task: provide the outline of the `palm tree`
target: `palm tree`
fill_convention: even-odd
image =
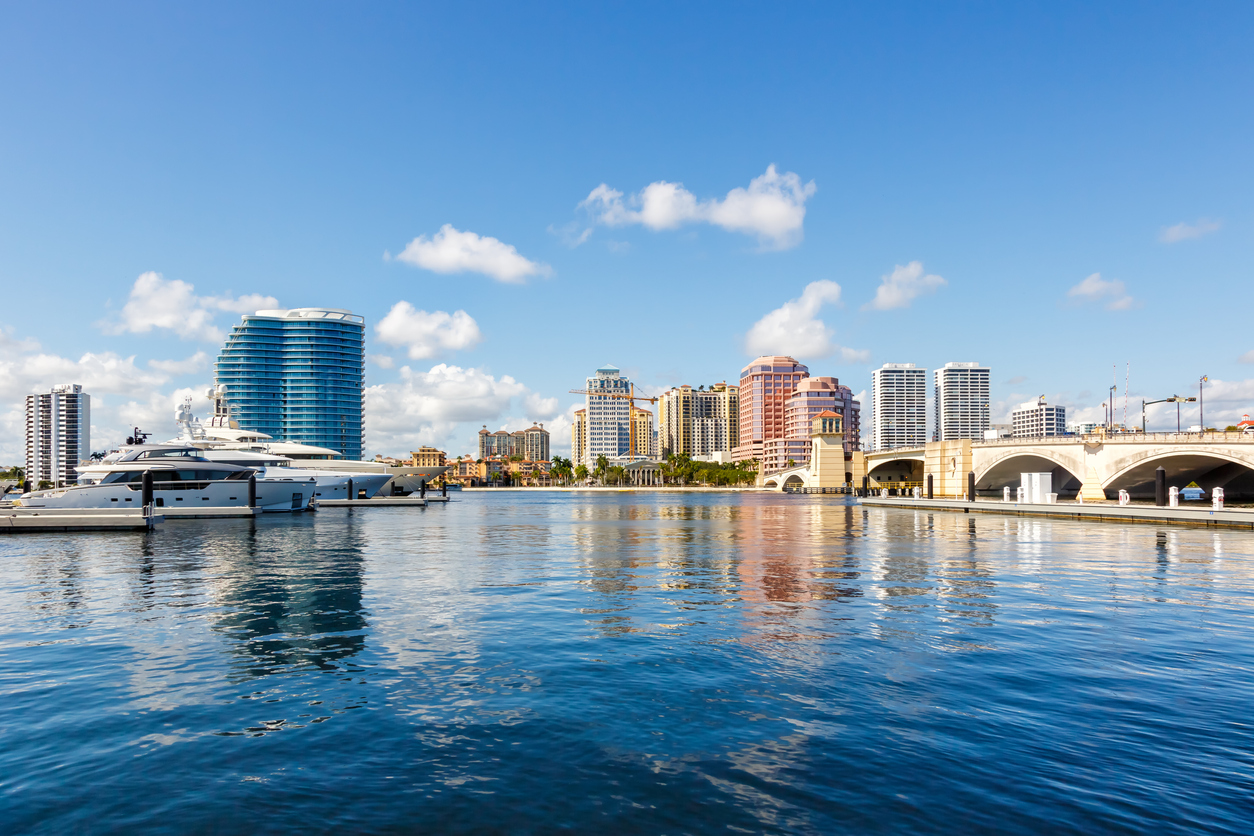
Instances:
[[[584,481],[588,478],[589,472],[585,464],[580,464],[575,468],[574,473],[575,477],[580,481]]]

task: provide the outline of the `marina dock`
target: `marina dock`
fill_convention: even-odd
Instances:
[[[919,510],[1048,517],[1083,520],[1142,523],[1168,523],[1212,527],[1254,529],[1254,510],[1247,509],[1214,510],[1202,507],[1161,507],[1149,505],[1126,505],[1091,503],[1032,504],[992,500],[932,499],[916,499],[909,497],[866,497],[859,499],[859,504],[867,506]]]
[[[164,515],[146,514],[143,509],[42,509],[0,508],[0,533],[67,531],[145,531],[164,521]]]
[[[414,496],[405,496],[393,497],[389,496],[366,499],[338,499],[318,500],[319,507],[371,507],[400,506],[423,507],[427,505],[429,501],[447,501],[447,497],[432,497],[428,499],[424,499]]]

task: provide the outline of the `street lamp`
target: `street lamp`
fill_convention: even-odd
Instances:
[[[1199,405],[1199,425],[1201,434],[1205,432],[1204,416],[1203,411],[1204,404],[1202,400],[1203,392],[1203,384],[1208,381],[1208,376],[1203,375],[1199,381],[1199,395],[1198,399]]]
[[[1180,403],[1189,402],[1195,402],[1199,399],[1174,395],[1170,398],[1151,401],[1142,401],[1142,432],[1148,432],[1145,408],[1148,405],[1167,402],[1173,402],[1177,404],[1177,432],[1180,432]]]

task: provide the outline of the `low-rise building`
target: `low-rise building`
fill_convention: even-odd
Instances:
[[[485,426],[479,431],[478,458],[484,459],[496,456],[509,458],[519,456],[532,460],[550,459],[550,434],[544,428],[542,423],[535,423],[532,427],[522,430],[511,432],[503,429],[490,433]]]
[[[1043,395],[1034,403],[1027,403],[1012,412],[1013,438],[1036,438],[1066,435],[1065,407],[1047,405]]]
[[[417,467],[441,467],[446,465],[446,453],[435,448],[424,446],[417,451],[411,451],[410,456],[410,466]]]

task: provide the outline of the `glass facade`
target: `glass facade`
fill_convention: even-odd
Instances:
[[[345,310],[304,308],[287,311],[259,311],[235,325],[215,363],[215,383],[226,387],[226,397],[241,428],[266,433],[280,440],[331,448],[351,459],[362,458],[364,398],[364,319]]]

